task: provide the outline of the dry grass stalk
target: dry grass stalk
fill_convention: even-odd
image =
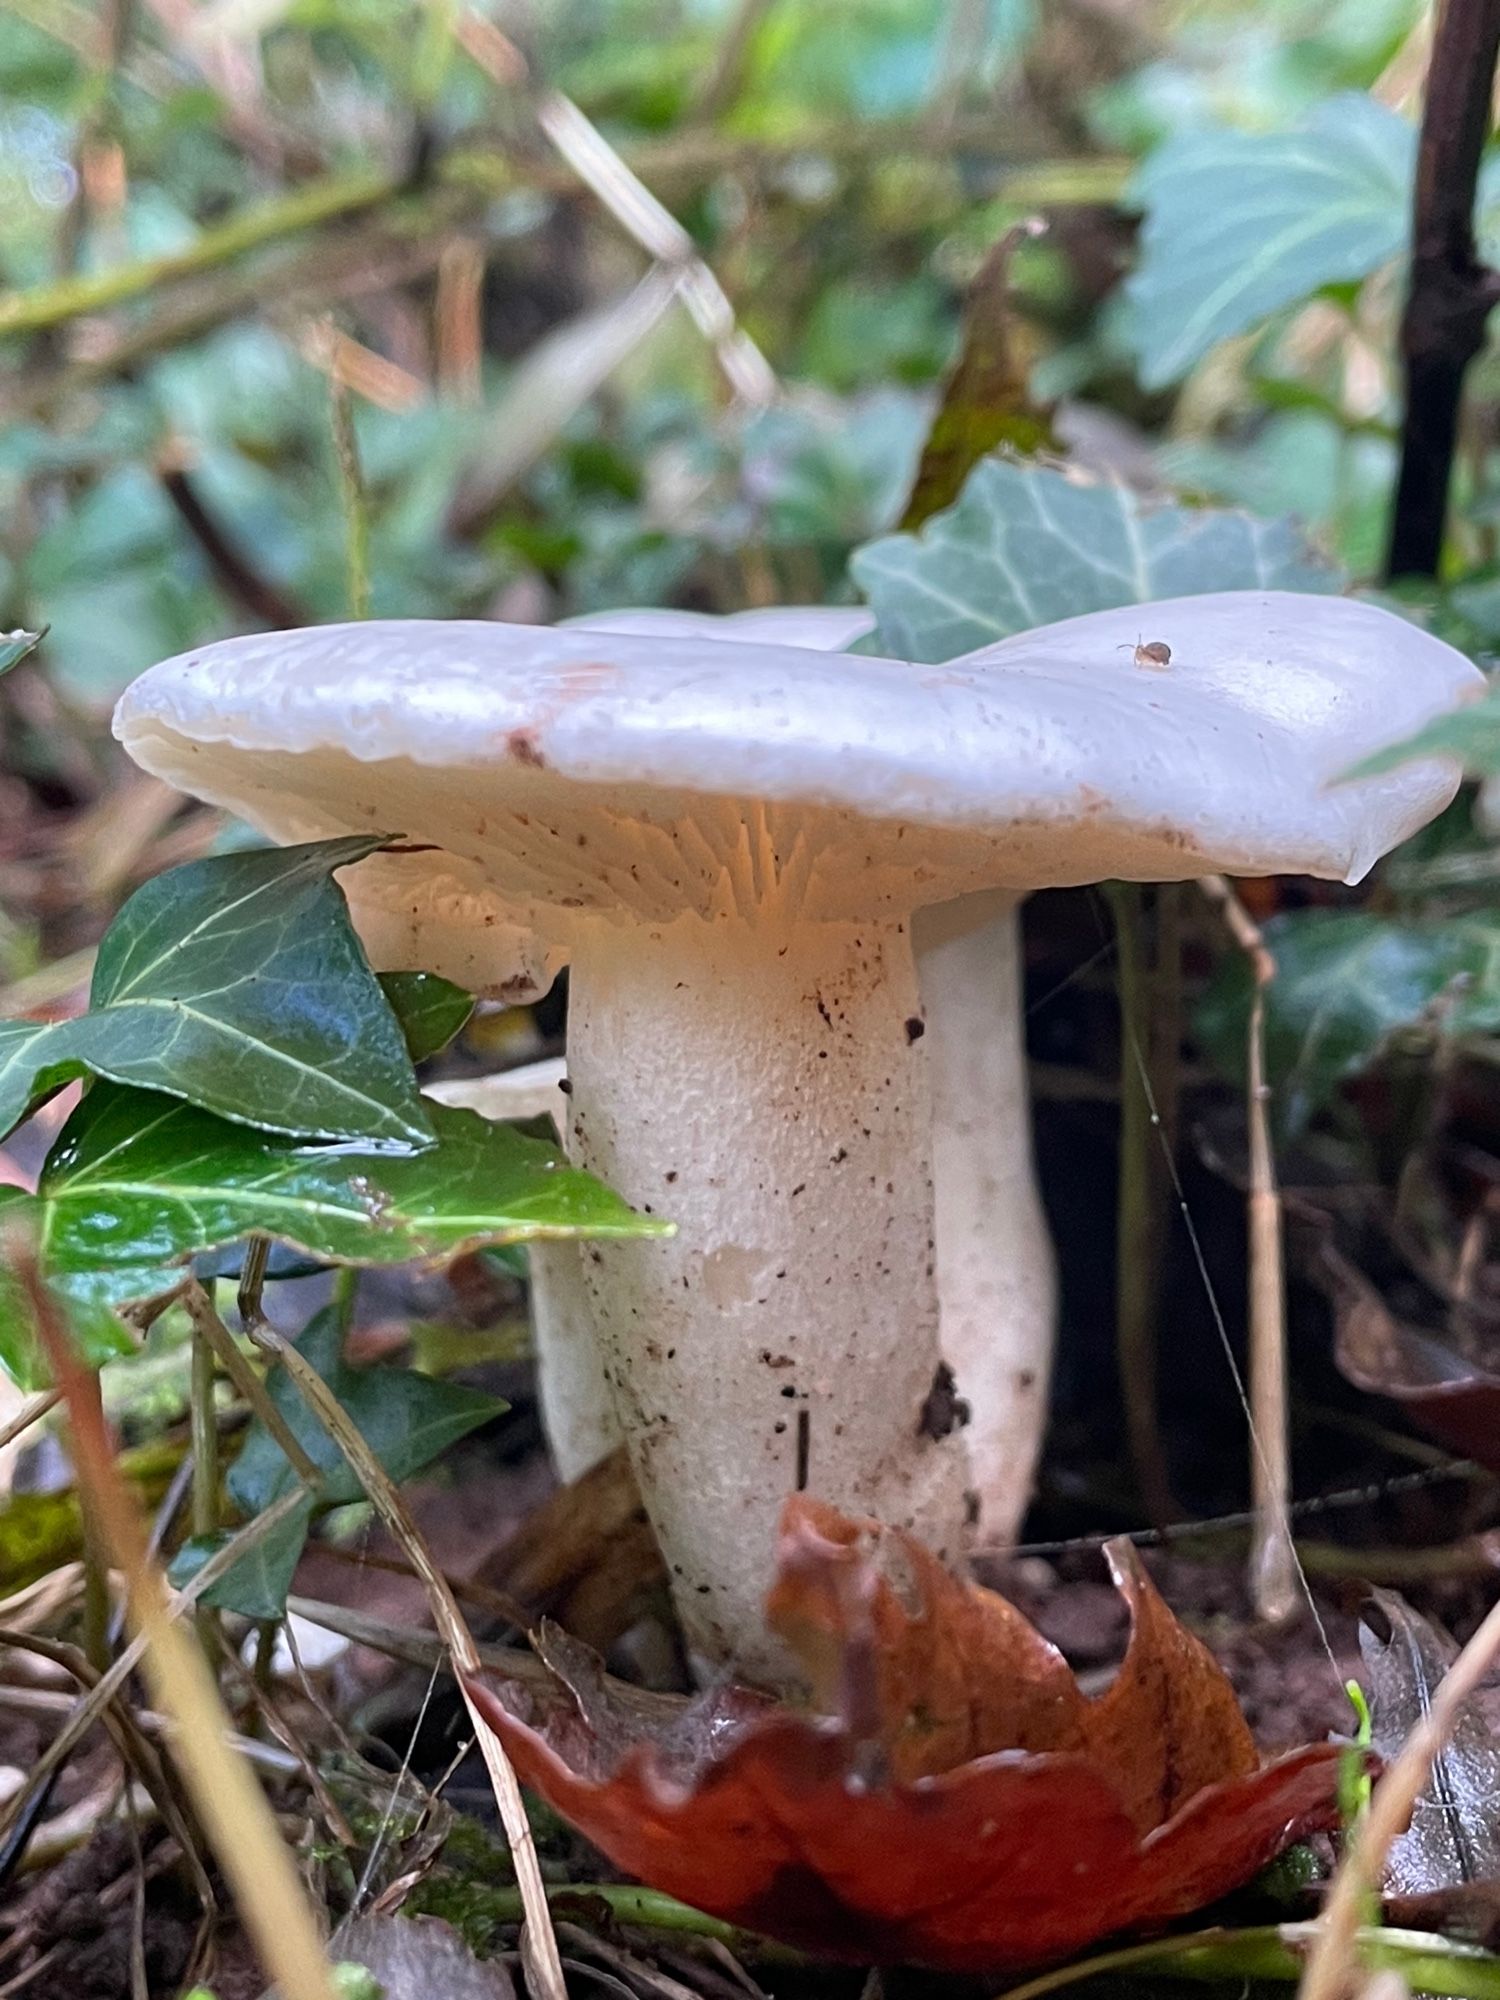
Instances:
[[[780,386],[767,358],[737,321],[731,301],[685,229],[570,98],[550,87],[538,87],[521,52],[495,25],[470,8],[458,18],[455,37],[473,61],[503,89],[531,86],[533,111],[540,129],[565,163],[651,258],[675,276],[677,295],[709,344],[734,394],[754,408],[775,402]]]
[[[79,1741],[101,1717],[106,1706],[139,1667],[147,1649],[147,1637],[139,1632],[84,1699],[77,1703],[70,1716],[28,1774],[28,1784],[0,1813],[0,1842],[5,1839],[31,1796],[47,1781],[53,1771],[68,1758]],[[306,1500],[307,1488],[299,1484],[282,1496],[219,1549],[185,1587],[169,1599],[165,1613],[170,1620],[180,1619],[212,1584],[218,1580],[258,1542],[276,1530]],[[74,1565],[74,1589],[81,1575],[81,1567]]]
[[[262,1322],[252,1336],[279,1360],[346,1459],[379,1515],[423,1582],[438,1631],[452,1657],[490,1779],[510,1849],[524,1911],[523,1957],[528,1983],[537,2000],[566,2000],[567,1991],[533,1838],[517,1778],[498,1739],[471,1703],[464,1681],[482,1670],[480,1655],[447,1582],[439,1572],[405,1504],[371,1448],[318,1373],[294,1346]]]
[[[463,234],[447,244],[439,257],[434,315],[437,353],[436,371],[440,392],[449,399],[472,406],[483,401],[482,369],[483,347],[482,295],[486,265],[486,247],[481,239]]]
[[[225,1743],[232,1726],[203,1655],[170,1613],[165,1579],[148,1554],[142,1526],[119,1475],[94,1376],[77,1360],[68,1334],[28,1251],[11,1244],[10,1263],[27,1290],[38,1339],[68,1408],[70,1442],[78,1481],[103,1538],[124,1577],[132,1621],[146,1646],[143,1664],[157,1703],[176,1725],[174,1759],[264,1966],[279,1983],[284,2000],[334,2000],[334,1989],[318,1923],[264,1794],[249,1767]]]
[[[1247,1048],[1247,1115],[1249,1139],[1248,1241],[1249,1253],[1249,1408],[1252,1433],[1251,1481],[1255,1516],[1250,1563],[1250,1590],[1258,1615],[1272,1622],[1285,1622],[1296,1605],[1300,1588],[1289,1518],[1291,1489],[1281,1200],[1276,1180],[1268,1111],[1269,1091],[1265,1074],[1265,997],[1277,969],[1261,932],[1224,877],[1201,877],[1200,890],[1218,909],[1237,944],[1247,954],[1253,982]]]
[[[61,1397],[57,1391],[49,1390],[29,1397],[0,1428],[0,1452],[16,1441],[59,1404]]]

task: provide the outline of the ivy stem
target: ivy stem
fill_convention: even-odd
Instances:
[[[215,1400],[216,1359],[212,1345],[195,1325],[192,1337],[189,1415],[192,1455],[191,1524],[194,1537],[214,1536],[220,1524],[219,1496],[220,1460]],[[195,1609],[195,1621],[201,1642],[211,1658],[215,1657],[214,1644],[218,1620],[213,1609],[204,1603]]]
[[[341,508],[345,526],[346,591],[349,617],[355,621],[368,617],[370,608],[369,553],[369,513],[348,384],[340,361],[338,345],[331,320],[328,325],[328,372],[331,428]]]
[[[1119,1172],[1117,1205],[1116,1346],[1121,1398],[1133,1471],[1147,1513],[1158,1527],[1176,1517],[1158,1423],[1156,1309],[1159,1292],[1161,1159],[1147,1054],[1153,1040],[1150,1022],[1152,998],[1144,904],[1139,884],[1109,883],[1103,887],[1115,926],[1121,1045]]]
[[[581,1919],[587,1921],[587,1905],[603,1905],[613,1920],[660,1933],[699,1937],[717,1941],[744,1958],[759,1963],[807,1964],[804,1954],[691,1907],[664,1893],[626,1883],[547,1884],[546,1899],[560,1918],[572,1914],[567,1906],[577,1902]],[[519,1889],[500,1887],[485,1892],[484,1916],[497,1924],[519,1923],[524,1917]]]
[[[1491,126],[1491,103],[1500,39],[1500,0],[1445,0],[1437,10],[1415,180],[1409,291],[1400,331],[1405,397],[1401,463],[1392,511],[1387,577],[1439,574],[1466,372],[1483,347],[1487,320],[1500,297],[1500,274],[1479,261],[1473,231],[1476,185]]]
[[[1076,1961],[1000,1992],[995,2000],[1036,2000],[1102,1974],[1146,1975],[1199,1982],[1268,1980],[1291,1984],[1303,1976],[1305,1954],[1319,1932],[1316,1922],[1303,1922],[1207,1931],[1125,1947]],[[1368,1966],[1393,1968],[1402,1974],[1410,1990],[1462,2000],[1500,2000],[1500,1957],[1436,1934],[1381,1928],[1359,1933]]]
[[[263,1291],[271,1245],[271,1239],[261,1233],[250,1237],[247,1243],[236,1298],[236,1306],[242,1324],[247,1331],[253,1331],[263,1318]]]

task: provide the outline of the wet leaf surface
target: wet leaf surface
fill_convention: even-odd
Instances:
[[[1224,1896],[1293,1840],[1337,1820],[1338,1747],[1311,1745],[1262,1768],[1223,1672],[1166,1609],[1127,1543],[1111,1544],[1110,1561],[1133,1618],[1127,1658],[1104,1696],[1086,1699],[1063,1660],[1004,1599],[956,1581],[918,1544],[798,1497],[787,1504],[768,1620],[802,1665],[814,1694],[811,1712],[778,1707],[737,1688],[712,1689],[657,1725],[612,1696],[593,1656],[550,1633],[541,1641],[554,1686],[505,1681],[475,1690],[522,1776],[625,1871],[712,1913],[829,1957],[988,1972],[1058,1959],[1116,1931],[1158,1925]]]
[[[432,1106],[435,1145],[420,1153],[366,1153],[346,1147],[309,1147],[292,1138],[236,1125],[162,1095],[95,1083],[62,1131],[46,1163],[36,1196],[0,1188],[0,1215],[33,1226],[42,1249],[44,1273],[68,1304],[78,1336],[93,1362],[125,1349],[126,1341],[112,1308],[167,1289],[180,1277],[180,1261],[259,1231],[325,1261],[374,1266],[445,1260],[466,1249],[551,1235],[623,1237],[660,1234],[670,1225],[637,1214],[593,1177],[569,1165],[557,1147],[465,1111]],[[24,1311],[0,1281],[0,1362],[21,1382],[36,1380],[36,1364],[27,1347]]]
[[[400,1026],[412,1063],[420,1063],[439,1053],[461,1031],[474,1011],[474,997],[449,981],[426,971],[381,972],[378,982]]]
[[[98,953],[87,1014],[55,1023],[0,1021],[0,1133],[10,1129],[32,1105],[74,1077],[90,1075],[170,1093],[222,1117],[304,1137],[412,1149],[432,1144],[432,1131],[399,1023],[365,958],[333,874],[379,847],[379,837],[353,837],[288,848],[255,850],[192,862],[158,875],[128,899],[106,934]]]

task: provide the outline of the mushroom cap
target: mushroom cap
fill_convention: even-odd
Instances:
[[[874,627],[874,615],[867,606],[777,606],[725,614],[654,608],[622,608],[568,619],[561,629],[606,631],[615,633],[667,637],[699,635],[708,638],[758,642],[824,651],[840,651]]]
[[[147,672],[121,698],[115,731],[138,764],[284,840],[385,828],[427,851],[375,855],[348,883],[373,958],[425,964],[517,996],[565,957],[581,913],[627,911],[660,922],[691,908],[709,916],[774,902],[800,915],[865,921],[982,888],[1297,872],[1351,880],[1448,803],[1459,781],[1454,763],[1434,757],[1355,784],[1333,782],[1353,764],[1483,687],[1480,673],[1456,651],[1384,609],[1332,596],[1237,591],[1123,607],[1040,628],[937,668],[826,650],[858,629],[854,612],[780,614],[803,645],[772,644],[740,623],[618,613],[635,624],[537,628],[473,622],[382,621],[249,636],[194,650]]]

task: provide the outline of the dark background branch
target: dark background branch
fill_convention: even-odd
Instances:
[[[1500,0],[1443,0],[1436,25],[1418,155],[1410,287],[1401,336],[1406,395],[1401,466],[1393,512],[1387,577],[1438,574],[1465,372],[1482,346],[1488,314],[1500,298],[1500,277],[1477,261],[1473,232],[1475,189],[1482,152],[1490,132],[1493,81],[1500,44]]]
[[[202,551],[215,578],[228,595],[255,618],[275,629],[293,628],[312,622],[275,584],[260,575],[228,537],[206,507],[186,471],[177,464],[161,464],[157,473],[164,491]]]

